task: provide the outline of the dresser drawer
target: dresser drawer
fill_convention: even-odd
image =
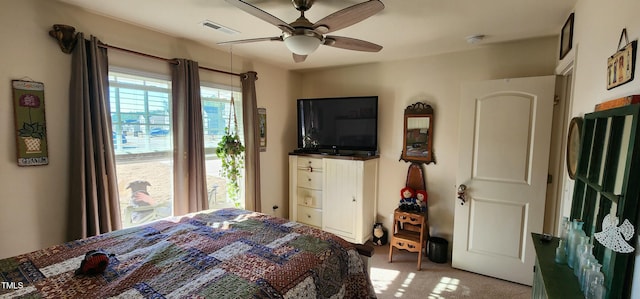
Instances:
[[[312,171],[318,170],[322,170],[322,159],[315,158],[299,157],[297,159],[297,166],[299,169],[314,170]]]
[[[297,204],[305,206],[315,208],[321,208],[322,198],[322,192],[318,190],[304,188],[298,187],[297,190]]]
[[[322,211],[320,210],[304,206],[298,205],[297,218],[297,222],[298,222],[314,226],[320,228],[322,227]]]
[[[306,188],[315,189],[319,190],[322,189],[322,172],[315,171],[311,172],[304,170],[297,170],[297,180],[298,182],[297,186]]]

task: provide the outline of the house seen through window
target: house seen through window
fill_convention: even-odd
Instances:
[[[145,223],[164,217],[173,215],[173,154],[172,133],[171,82],[168,76],[149,74],[142,75],[138,72],[111,69],[109,73],[109,92],[112,123],[112,135],[114,146],[122,222],[124,228]],[[201,87],[202,109],[206,159],[206,179],[210,208],[230,207],[234,204],[227,200],[225,179],[220,177],[219,171],[221,164],[215,153],[215,148],[228,124],[230,101],[232,91],[236,100],[242,96],[228,87],[208,84]],[[242,112],[238,111],[238,123],[242,125]]]

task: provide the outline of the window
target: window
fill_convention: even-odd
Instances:
[[[122,222],[123,227],[129,227],[173,215],[173,161],[171,91],[171,82],[168,76],[144,73],[111,67],[109,74],[109,90],[112,127]],[[233,203],[226,198],[226,180],[220,176],[221,163],[215,153],[215,149],[229,123],[231,94],[237,102],[236,107],[240,136],[243,141],[242,115],[240,99],[241,93],[227,86],[207,84],[201,88],[203,126],[205,141],[207,191],[210,208],[232,207]]]
[[[109,91],[113,138],[123,228],[144,223],[160,218],[172,215],[173,197],[173,183],[171,123],[171,83],[167,77],[132,74],[111,70],[109,74]]]
[[[241,103],[239,100],[241,97],[241,93],[232,89],[227,86],[220,86],[212,84],[201,85],[202,110],[206,160],[206,166],[209,206],[211,208],[234,207],[233,202],[227,198],[226,191],[226,182],[225,178],[220,177],[221,162],[215,153],[216,148],[225,132],[225,127],[229,126],[231,120],[231,126],[233,126],[233,117],[230,113],[230,102],[232,94],[234,98],[238,124],[238,132],[241,140],[244,140],[243,132]],[[241,191],[240,198],[240,202],[244,204],[243,194]],[[241,190],[245,189],[241,184]]]

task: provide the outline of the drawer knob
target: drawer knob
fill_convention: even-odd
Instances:
[[[313,201],[313,198],[311,197],[305,197],[304,201],[305,205],[309,205],[308,206],[312,205]]]
[[[308,181],[311,182],[313,180],[310,178],[308,178]]]
[[[313,172],[313,167],[309,166],[308,168],[308,172]]]
[[[311,218],[311,215],[308,214],[307,217],[310,218]]]

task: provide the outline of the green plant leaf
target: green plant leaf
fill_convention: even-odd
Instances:
[[[18,135],[21,137],[31,137],[35,138],[42,139],[44,138],[46,133],[45,126],[42,124],[35,122],[37,123],[29,123],[25,122],[22,127],[18,131]]]

